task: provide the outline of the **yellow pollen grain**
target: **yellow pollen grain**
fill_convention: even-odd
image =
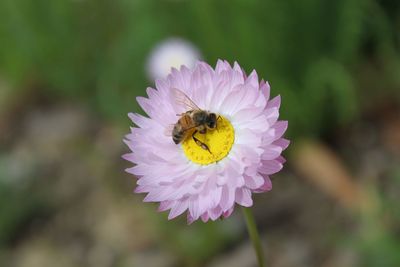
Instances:
[[[209,148],[210,152],[204,149],[197,144],[193,139],[191,134],[183,141],[182,146],[184,152],[187,158],[193,162],[202,165],[206,165],[214,163],[219,161],[227,156],[231,149],[234,142],[234,129],[230,122],[223,117],[221,115],[217,122],[217,129],[209,130],[204,134],[197,132],[195,137],[202,142]]]

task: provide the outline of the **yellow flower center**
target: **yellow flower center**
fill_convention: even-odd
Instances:
[[[192,135],[193,131],[182,143],[183,150],[187,158],[191,160],[192,162],[203,165],[207,165],[221,160],[222,159],[227,156],[234,142],[235,135],[234,134],[234,128],[228,120],[221,116],[218,117],[216,129],[211,130],[207,130],[205,134],[202,134],[198,132],[193,136],[201,142],[201,143],[195,141]]]

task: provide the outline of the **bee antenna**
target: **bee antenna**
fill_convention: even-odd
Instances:
[[[216,123],[216,128],[217,132],[219,132],[218,125],[218,123]],[[223,118],[219,115],[218,114],[217,121],[220,119],[221,119]]]

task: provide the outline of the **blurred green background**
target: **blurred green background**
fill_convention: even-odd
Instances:
[[[204,224],[200,222],[187,226],[184,218],[168,222],[164,213],[156,213],[156,206],[141,203],[142,195],[131,195],[136,180],[122,171],[130,165],[119,157],[128,151],[121,142],[131,123],[126,116],[129,111],[141,112],[135,100],[136,95],[145,95],[145,87],[155,84],[146,77],[146,61],[153,48],[163,40],[173,37],[186,39],[197,47],[206,62],[214,66],[218,58],[239,62],[249,73],[253,68],[272,85],[272,95],[282,94],[281,118],[289,120],[288,137],[293,143],[285,155],[289,159],[284,172],[273,177],[274,188],[270,193],[255,196],[255,214],[266,245],[265,249],[270,266],[400,266],[400,64],[400,2],[369,0],[209,1],[81,0],[0,0],[0,266],[256,266],[239,209],[231,219]]]

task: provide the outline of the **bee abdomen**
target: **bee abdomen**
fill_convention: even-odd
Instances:
[[[172,134],[172,138],[175,144],[179,144],[182,140],[184,136],[184,131],[182,131],[182,127],[178,124],[174,127]]]

